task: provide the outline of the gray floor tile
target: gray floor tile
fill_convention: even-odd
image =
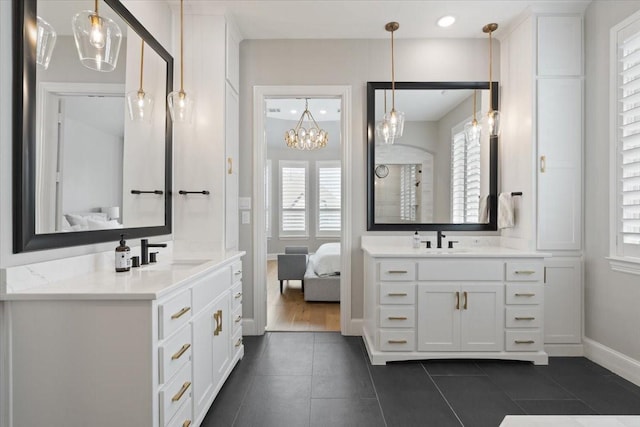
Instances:
[[[369,376],[360,376],[341,375],[337,376],[312,376],[312,398],[376,398],[376,396]]]
[[[242,360],[234,369],[217,396],[202,423],[202,427],[207,427],[232,426],[235,419],[239,412],[242,403],[255,377],[245,368],[246,364]]]
[[[429,374],[433,376],[452,375],[486,375],[474,361],[444,360],[431,360],[422,362],[423,365]]]
[[[326,342],[315,344],[313,354],[313,375],[329,376],[344,375],[352,375],[359,376],[368,375],[367,368],[367,361],[358,342]]]
[[[640,387],[623,378],[615,374],[613,375],[608,376],[609,379],[625,388],[626,389],[636,395],[640,396]]]
[[[507,363],[500,361],[479,364],[480,368],[488,375],[492,382],[507,394],[512,399],[571,399],[573,396],[548,377],[542,374],[529,362]]]
[[[314,332],[314,340],[316,343],[323,342],[345,342],[346,340],[355,338],[361,340],[361,337],[351,337],[343,336],[338,332]]]
[[[524,410],[526,414],[533,415],[596,415],[595,411],[583,402],[579,400],[515,400],[516,404],[520,406]]]
[[[549,357],[549,365],[535,365],[535,369],[546,375],[553,377],[564,376],[587,375],[611,375],[611,372],[604,368],[582,357]]]
[[[385,424],[377,399],[373,398],[368,399],[354,398],[348,399],[311,399],[311,420],[310,425],[314,427],[384,427]]]
[[[494,427],[500,424],[506,415],[523,415],[523,410],[517,405],[487,377],[479,376],[437,376],[433,379],[457,415],[465,426],[484,427]]]
[[[598,414],[605,415],[640,415],[640,396],[631,392],[621,385],[612,380],[610,376],[598,375],[565,375],[554,378],[560,385],[595,410]]]
[[[256,371],[256,375],[311,375],[313,366],[314,346],[313,342],[302,342],[298,344],[291,341],[282,341],[276,344],[271,341],[265,349],[257,364]]]

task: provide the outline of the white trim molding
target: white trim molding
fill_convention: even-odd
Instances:
[[[627,258],[615,257],[606,257],[609,261],[610,267],[612,270],[624,273],[632,274],[636,275],[640,275],[640,262],[631,261]]]
[[[640,386],[640,361],[631,358],[598,342],[585,337],[584,342],[585,357],[597,363],[610,370],[616,374],[637,385]]]
[[[267,242],[264,209],[265,191],[263,183],[266,160],[266,143],[264,106],[266,98],[319,97],[341,99],[341,139],[335,138],[341,142],[341,172],[342,192],[341,196],[342,224],[340,237],[341,247],[340,304],[341,318],[340,322],[342,334],[351,335],[354,328],[351,324],[351,284],[352,218],[352,170],[351,166],[352,156],[351,131],[351,86],[254,86],[253,91],[253,230],[253,305],[254,313],[251,330],[247,321],[246,334],[252,332],[256,335],[264,334],[267,321],[266,278]]]

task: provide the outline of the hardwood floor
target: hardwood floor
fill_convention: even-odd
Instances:
[[[279,285],[277,278],[277,261],[267,261],[267,331],[340,331],[340,303],[306,302],[301,289],[301,281],[290,280],[284,282],[283,294],[280,294]]]

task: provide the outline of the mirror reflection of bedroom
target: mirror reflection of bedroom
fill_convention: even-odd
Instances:
[[[341,100],[333,98],[290,98],[266,98],[266,121],[267,159],[265,171],[267,254],[267,331],[340,331],[340,261],[341,207],[341,161],[340,132]],[[323,131],[329,137],[323,148]]]

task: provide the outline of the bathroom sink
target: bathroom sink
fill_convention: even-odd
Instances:
[[[164,271],[173,270],[185,270],[193,268],[203,264],[209,261],[205,259],[187,259],[183,260],[173,260],[169,262],[165,263],[161,262],[156,264],[156,263],[146,265],[142,266],[143,270],[149,270],[156,271],[160,270]]]
[[[441,249],[435,248],[426,248],[428,249],[423,249],[421,250],[425,253],[432,254],[454,254],[465,253],[469,252],[469,248],[439,248]]]

